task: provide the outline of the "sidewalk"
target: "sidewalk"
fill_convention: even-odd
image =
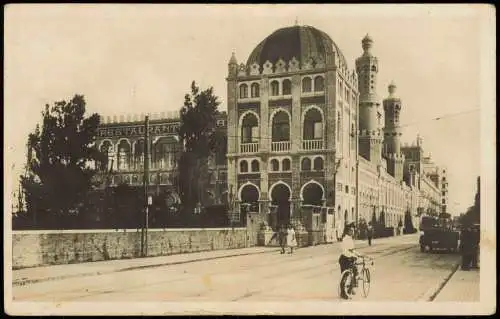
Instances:
[[[472,269],[468,271],[463,271],[459,268],[442,289],[434,300],[437,302],[480,302],[480,273],[479,269]]]
[[[179,254],[164,256],[140,258],[90,262],[86,263],[71,264],[26,268],[12,271],[12,276],[13,286],[15,286],[38,282],[64,279],[74,277],[92,276],[136,269],[178,264],[215,259],[239,256],[276,252],[278,249],[275,247],[252,247],[248,248],[234,249]]]
[[[259,246],[257,247],[210,251],[153,257],[92,262],[27,268],[12,271],[12,276],[13,286],[17,286],[45,281],[58,280],[75,277],[92,276],[136,269],[156,267],[223,258],[250,255],[275,252],[279,251],[279,247],[265,247]],[[408,239],[416,235],[404,235],[378,239],[374,240],[375,244],[381,244],[395,240]],[[355,244],[357,248],[369,247],[366,240],[355,240]],[[310,249],[316,247],[331,245],[338,245],[339,242],[305,247],[299,249]]]

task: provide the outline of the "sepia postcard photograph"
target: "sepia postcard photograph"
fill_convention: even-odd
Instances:
[[[496,7],[481,4],[11,4],[4,6],[4,310],[9,315],[420,315],[487,315],[496,313]]]

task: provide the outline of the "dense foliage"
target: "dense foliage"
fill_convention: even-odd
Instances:
[[[185,100],[180,112],[180,122],[179,135],[184,147],[182,154],[179,161],[179,188],[183,211],[187,213],[193,212],[196,207],[202,206],[207,200],[206,190],[210,181],[209,174],[209,160],[214,157],[218,141],[220,137],[216,129],[216,116],[218,112],[218,107],[220,103],[217,96],[214,95],[212,86],[202,92],[193,80],[191,87],[191,92],[185,95]]]
[[[55,102],[53,106],[46,105],[42,115],[42,126],[37,125],[35,131],[28,136],[27,171],[21,178],[21,183],[26,201],[26,218],[33,219],[35,224],[41,224],[70,215],[76,215],[81,212],[93,185],[92,180],[97,171],[88,164],[92,162],[99,162],[104,160],[102,154],[93,146],[97,136],[97,129],[99,125],[99,116],[95,114],[85,117],[86,104],[83,95],[76,95],[69,101],[63,101]]]

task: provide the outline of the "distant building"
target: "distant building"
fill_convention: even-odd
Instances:
[[[423,157],[422,139],[418,136],[416,145],[401,146],[400,112],[403,108],[402,100],[396,95],[396,86],[393,82],[388,86],[389,96],[382,101],[385,122],[382,123],[381,101],[375,89],[379,70],[378,60],[372,53],[373,40],[367,35],[361,42],[363,51],[352,69],[337,45],[325,32],[309,26],[293,26],[276,30],[255,47],[245,63],[238,63],[234,52],[229,62],[227,79],[228,87],[228,189],[236,198],[232,219],[244,218],[250,210],[273,227],[285,223],[291,223],[313,234],[319,231],[330,232],[351,221],[373,220],[387,227],[396,227],[407,212],[412,215],[441,210],[440,172],[425,172],[426,161]],[[327,217],[319,218],[321,212]]]
[[[144,146],[145,115],[111,117],[102,118],[95,147],[108,156],[108,162],[99,167],[101,173],[96,178],[103,190],[106,186],[115,187],[120,184],[127,184],[133,187],[143,188],[144,160]],[[182,150],[182,146],[176,133],[180,124],[178,114],[174,112],[155,114],[150,117],[149,132],[150,143],[149,154],[149,194],[154,195],[162,195],[171,203],[178,203],[180,199],[176,185],[176,180],[178,169],[178,160]],[[209,159],[209,170],[210,188],[206,192],[202,205],[219,204],[227,200],[227,191],[226,152],[224,148],[216,151],[215,157]],[[226,112],[221,112],[217,118],[217,128],[226,133]]]

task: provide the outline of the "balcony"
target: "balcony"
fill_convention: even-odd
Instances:
[[[278,142],[271,142],[271,151],[274,152],[288,152],[290,149],[291,142],[289,141],[282,141]]]
[[[303,140],[302,146],[303,150],[322,150],[323,148],[323,140],[321,139],[318,139],[314,140]]]
[[[240,152],[243,153],[254,153],[258,152],[259,148],[259,143],[244,143],[240,144]]]

